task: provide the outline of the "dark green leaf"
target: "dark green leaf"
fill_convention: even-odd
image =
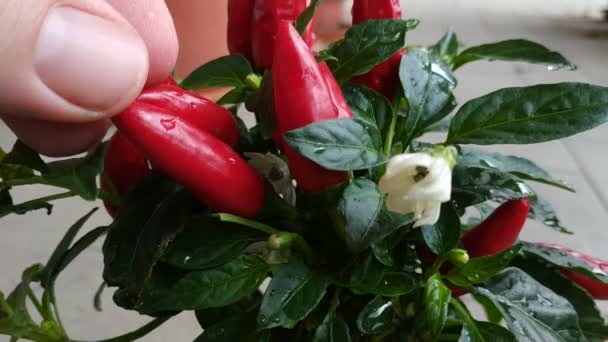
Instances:
[[[475,61],[481,60],[496,61],[509,61],[524,62],[536,64],[542,64],[548,66],[550,70],[555,70],[563,68],[571,70],[575,70],[576,66],[569,62],[565,57],[558,53],[550,50],[539,44],[531,41],[520,39],[515,39],[477,46],[466,49],[453,59],[452,63],[455,70],[465,64]]]
[[[351,28],[346,34],[344,39],[331,45],[328,49],[322,52],[322,56],[332,56],[336,59],[329,59],[327,60],[335,76],[339,80],[345,80],[357,75],[365,74],[375,66],[387,60],[404,47],[406,32],[415,28],[418,24],[418,20],[369,20]]]
[[[488,281],[484,286],[476,289],[477,293],[491,300],[502,313],[509,328],[518,341],[580,341],[584,338],[579,327],[577,314],[573,306],[565,299],[550,290],[519,269],[515,268],[507,268]]]
[[[394,266],[395,261],[391,252],[391,249],[388,243],[387,238],[376,242],[371,245],[372,252],[375,258],[384,265],[388,267]]]
[[[232,89],[223,96],[217,102],[218,105],[227,105],[236,104],[244,102],[247,96],[249,90],[247,88],[241,87],[240,87]]]
[[[259,291],[255,291],[250,295],[245,297],[233,304],[222,307],[205,309],[196,311],[196,318],[203,329],[211,327],[223,321],[228,317],[231,317],[244,312],[258,311],[263,296]],[[256,317],[254,315],[254,322],[256,321]]]
[[[180,86],[186,89],[197,89],[213,87],[246,87],[245,80],[249,74],[253,72],[252,68],[248,60],[241,55],[224,56],[209,62],[193,71],[188,77],[181,82]]]
[[[258,333],[256,329],[256,312],[235,312],[234,315],[221,317],[221,321],[205,329],[203,333],[193,341],[195,342],[258,342],[266,340],[261,335],[267,335],[267,332],[262,332]]]
[[[441,59],[445,64],[451,65],[454,58],[458,53],[458,50],[460,46],[457,35],[451,27],[448,32],[434,45],[429,48],[430,51]]]
[[[183,231],[177,235],[176,239],[167,249],[162,258],[162,261],[178,268],[185,269],[205,269],[219,266],[231,260],[241,254],[245,248],[255,242],[264,240],[266,236],[252,229],[230,223],[222,222],[216,219],[205,217],[186,223]]]
[[[474,293],[473,295],[476,301],[482,306],[487,317],[490,322],[497,324],[503,319],[502,313],[501,313],[493,302],[487,298]]]
[[[135,309],[141,313],[148,314],[168,311],[197,310],[222,307],[236,302],[242,298],[254,292],[265,278],[269,270],[268,266],[260,257],[244,254],[217,268],[208,270],[183,273],[157,266],[143,292],[142,299]],[[115,300],[124,307],[122,300],[123,293],[119,290],[115,295]]]
[[[348,186],[344,191],[338,207],[345,221],[345,236],[346,242],[350,250],[356,253],[360,252],[366,249],[373,243],[389,235],[399,228],[413,221],[413,215],[399,215],[385,210],[384,201],[385,196],[380,193],[375,183],[368,179],[357,179]]]
[[[450,271],[447,276],[448,280],[455,285],[465,287],[484,282],[509,265],[511,261],[523,247],[519,244],[504,252],[489,256],[471,259],[468,263],[458,266]]]
[[[395,312],[392,301],[380,296],[378,296],[368,303],[359,314],[357,320],[357,328],[363,333],[369,335],[379,335],[389,330],[393,327],[394,323]]]
[[[377,131],[371,130],[363,124],[351,119],[341,119],[337,120],[322,121],[288,132],[284,136],[286,143],[298,153],[328,169],[344,171],[368,169],[377,166],[386,162],[386,157],[380,152],[382,143]]]
[[[62,271],[81,253],[86,249],[91,246],[94,242],[102,236],[106,234],[110,228],[109,226],[104,226],[93,229],[77,241],[74,244],[64,255],[57,271],[58,273]]]
[[[3,188],[5,189],[0,189],[0,218],[12,214],[22,215],[27,213],[31,211],[39,210],[43,209],[46,210],[48,215],[50,215],[52,211],[53,206],[49,203],[44,201],[44,198],[42,199],[31,200],[20,204],[14,204],[8,188]]]
[[[464,324],[462,334],[458,342],[486,342],[484,341],[493,342],[515,342],[516,340],[512,333],[508,330],[501,326],[493,323],[476,321],[475,324],[476,328],[480,335],[481,335],[482,339],[476,338],[471,332],[470,324]]]
[[[435,132],[443,133],[448,132],[449,128],[451,124],[452,118],[453,117],[449,116],[440,121],[428,127],[424,130],[424,133],[428,133]]]
[[[309,26],[310,23],[314,16],[317,9],[321,3],[321,0],[313,0],[310,4],[299,16],[296,21],[295,26],[300,35],[303,35],[306,30]]]
[[[456,101],[451,89],[451,84],[445,76],[435,67],[427,50],[421,49],[408,50],[408,53],[403,57],[399,73],[404,92],[409,104],[404,130],[405,134],[402,141],[406,147],[416,137],[425,131],[426,128],[440,121],[450,113],[456,107]]]
[[[99,208],[94,208],[76,222],[67,230],[62,239],[56,247],[44,268],[41,275],[41,282],[42,286],[47,287],[52,284],[59,273],[61,265],[69,249],[80,230],[88,220]]]
[[[37,264],[28,268],[23,272],[21,282],[5,300],[3,294],[0,292],[0,334],[6,334],[11,336],[14,341],[18,340],[19,338],[32,339],[32,336],[47,336],[46,332],[39,328],[32,319],[28,311],[27,304],[27,293],[31,283],[37,279],[42,269],[42,265]]]
[[[12,149],[10,153],[6,154],[1,161],[2,164],[9,164],[23,166],[23,167],[38,171],[43,173],[47,171],[47,165],[41,158],[39,154],[19,140],[17,140]]]
[[[422,235],[428,247],[437,255],[443,255],[447,253],[458,246],[461,232],[460,227],[460,217],[452,204],[449,202],[442,205],[440,217],[437,223],[433,225],[422,227]]]
[[[96,149],[92,151],[84,158],[77,158],[57,161],[48,164],[48,172],[43,174],[43,176],[48,184],[67,189],[75,193],[84,199],[90,201],[96,200],[98,191],[97,184],[97,176],[103,171],[103,160],[105,145],[99,145]]]
[[[529,216],[531,218],[539,221],[543,223],[543,224],[556,230],[559,232],[567,234],[573,234],[569,229],[564,227],[561,223],[554,209],[550,203],[545,200],[540,198],[537,196],[530,197],[531,206]]]
[[[457,164],[453,171],[452,190],[452,199],[458,203],[459,210],[472,205],[482,203],[488,200],[496,200],[500,201],[523,198],[534,195],[534,191],[524,183],[508,173],[492,168],[461,165]]]
[[[322,322],[317,329],[313,338],[312,342],[351,342],[349,327],[343,319],[335,313],[328,313]]]
[[[389,297],[393,297],[403,295],[415,290],[417,286],[416,279],[410,274],[395,268],[390,268],[386,267],[380,263],[372,256],[368,256],[363,262],[357,263],[354,270],[351,275],[350,281],[350,285],[356,292],[372,294]]]
[[[534,256],[543,260],[553,265],[579,273],[608,285],[608,275],[602,271],[582,260],[568,253],[554,248],[544,247],[534,243],[524,242],[522,251],[525,255]]]
[[[461,155],[457,163],[464,164],[473,166],[493,168],[509,173],[521,179],[534,181],[558,187],[570,191],[574,192],[574,189],[562,181],[554,178],[546,171],[531,161],[521,157],[504,155],[500,153],[492,153],[469,147],[461,147]]]
[[[354,118],[361,122],[365,122],[367,127],[375,127],[385,137],[393,114],[392,107],[388,99],[376,92],[364,86],[352,83],[347,83],[342,88],[346,99],[353,113]]]
[[[460,108],[452,121],[447,140],[447,144],[523,144],[538,143],[568,137],[596,127],[608,121],[608,88],[580,83],[559,83],[526,87],[502,89],[470,101]]]
[[[276,327],[294,324],[307,317],[316,307],[325,295],[328,285],[328,281],[324,278],[314,273],[305,265],[301,263],[294,263],[285,266],[274,274],[263,299],[258,318],[258,329],[268,329]]]
[[[608,336],[608,327],[605,322],[603,317],[594,300],[587,292],[575,284],[570,280],[555,270],[551,269],[541,262],[535,261],[529,259],[517,260],[516,266],[520,268],[557,294],[567,299],[573,306],[577,312],[581,329],[589,342],[600,342],[605,341]]]
[[[428,279],[425,288],[425,297],[426,319],[429,326],[429,333],[433,342],[440,335],[445,325],[447,318],[448,310],[451,298],[451,290],[443,283],[439,274],[435,274]]]

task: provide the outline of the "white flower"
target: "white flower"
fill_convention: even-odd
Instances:
[[[380,179],[379,186],[380,191],[387,194],[387,206],[389,210],[402,214],[413,213],[416,220],[415,227],[434,224],[439,220],[441,204],[450,200],[451,192],[452,169],[454,164],[455,149],[451,147],[447,148],[439,147],[430,154],[426,153],[414,153],[397,155],[389,161],[385,175]]]

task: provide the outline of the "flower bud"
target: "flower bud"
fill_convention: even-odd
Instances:
[[[447,255],[447,260],[451,262],[452,264],[457,265],[462,265],[468,263],[468,262],[470,258],[466,250],[460,249],[454,249],[450,251],[449,251]]]

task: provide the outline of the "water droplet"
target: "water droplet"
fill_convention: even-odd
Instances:
[[[547,69],[550,71],[554,71],[560,69],[559,66],[553,65],[549,65],[548,67],[547,65]]]
[[[168,131],[169,131],[175,128],[176,126],[176,120],[173,118],[169,119],[161,119],[160,122],[163,127]]]
[[[593,274],[603,276],[607,276],[608,274],[604,271],[603,270],[598,268],[594,268],[592,271]]]
[[[236,159],[234,158],[230,158],[229,157],[228,162],[233,165],[236,164]]]
[[[184,264],[188,264],[191,259],[191,258],[190,256],[186,256],[184,259]]]
[[[322,153],[326,151],[326,148],[324,147],[317,147],[313,150],[315,154],[316,152],[317,154]]]

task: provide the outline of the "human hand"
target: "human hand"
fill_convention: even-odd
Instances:
[[[176,61],[178,46],[172,19],[163,0],[4,0],[0,5],[0,91],[0,116],[21,140],[42,154],[53,156],[75,154],[92,146],[102,138],[109,124],[109,118],[124,109],[139,93],[146,83],[154,83],[168,76]]]

